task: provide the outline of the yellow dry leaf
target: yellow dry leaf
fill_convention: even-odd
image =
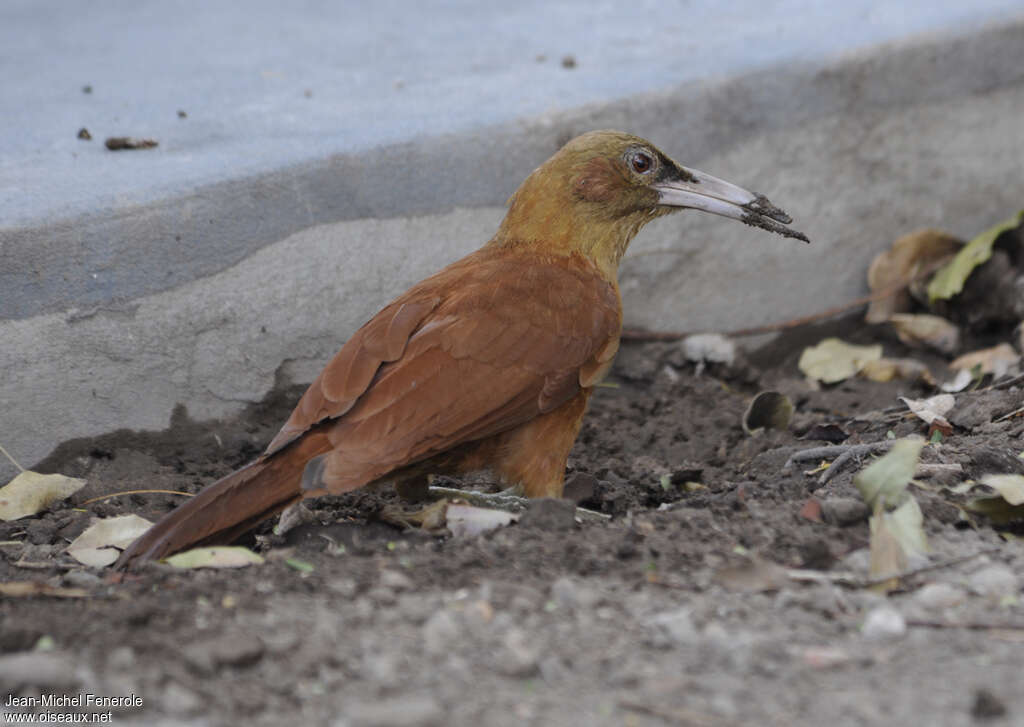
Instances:
[[[896,379],[905,379],[910,381],[921,380],[930,385],[935,385],[935,379],[924,364],[914,359],[906,358],[882,358],[877,360],[866,362],[859,373],[859,375],[872,381],[881,382],[886,382]]]
[[[0,490],[0,520],[8,521],[39,513],[55,502],[64,499],[80,489],[86,484],[85,480],[68,477],[58,474],[41,474],[25,469]]]
[[[175,567],[184,569],[205,568],[238,568],[256,564],[261,564],[265,561],[263,557],[243,547],[233,546],[210,546],[191,549],[176,554],[164,559],[166,563]]]
[[[798,363],[799,369],[807,376],[825,383],[835,383],[854,376],[870,361],[882,358],[882,345],[861,346],[847,343],[837,338],[826,338],[814,346],[804,349]]]
[[[890,249],[881,253],[874,258],[868,270],[868,284],[873,293],[898,285],[902,281],[906,282],[912,280],[924,270],[939,263],[943,258],[951,257],[963,242],[942,231],[934,229],[921,229],[898,238]],[[911,298],[905,286],[891,295],[871,302],[866,315],[866,322],[879,323],[886,321],[892,314],[911,310]]]
[[[977,367],[980,367],[978,374],[992,374],[998,377],[1006,373],[1010,367],[1019,362],[1020,356],[1010,344],[1004,342],[996,346],[967,353],[954,359],[949,365],[950,369],[972,371]]]
[[[120,556],[120,551],[128,546],[152,526],[150,522],[134,514],[102,519],[95,519],[91,525],[68,546],[67,553],[83,564],[96,567],[111,565]]]
[[[958,348],[960,337],[960,332],[958,327],[942,317],[928,314],[914,314],[898,313],[890,316],[889,321],[895,329],[900,340],[909,346],[926,346],[947,354],[954,352]]]
[[[986,475],[981,479],[981,483],[994,489],[1008,503],[1013,506],[1024,505],[1024,476],[1017,474]]]

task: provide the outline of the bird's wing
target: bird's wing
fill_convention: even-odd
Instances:
[[[321,470],[320,483],[334,492],[352,489],[396,469],[465,443],[510,429],[556,407],[593,383],[607,368],[616,350],[621,323],[618,292],[583,258],[543,258],[484,248],[419,284],[375,316],[349,340],[309,388],[284,427],[267,450],[269,455],[324,419],[335,419],[329,434],[334,447]]]

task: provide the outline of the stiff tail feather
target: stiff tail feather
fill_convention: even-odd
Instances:
[[[302,498],[300,483],[305,464],[311,457],[330,448],[324,436],[311,432],[292,445],[264,459],[258,459],[206,487],[195,496],[166,515],[127,548],[113,566],[117,569],[127,569],[146,560],[158,560],[185,549],[206,545],[230,543],[264,520],[278,513]]]

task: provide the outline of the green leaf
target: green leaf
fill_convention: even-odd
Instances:
[[[975,267],[985,262],[991,257],[993,246],[997,238],[1006,231],[1013,229],[1024,223],[1024,209],[1013,217],[989,228],[975,237],[957,253],[953,260],[937,272],[927,286],[929,302],[944,299],[948,299],[961,292],[966,280]]]
[[[314,572],[315,568],[314,565],[308,562],[295,558],[286,558],[285,563],[290,567],[304,573]]]
[[[920,452],[925,443],[922,439],[908,438],[897,441],[886,455],[878,459],[855,476],[853,481],[867,504],[875,510],[878,503],[885,507],[894,507],[899,503],[908,484],[912,478],[916,469]]]
[[[926,535],[923,528],[923,515],[915,498],[909,497],[904,503],[890,513],[885,513],[885,517],[889,519],[889,528],[899,543],[903,551],[909,558],[924,557],[929,551]]]

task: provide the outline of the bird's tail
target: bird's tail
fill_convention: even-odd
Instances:
[[[113,567],[124,570],[145,560],[158,560],[188,548],[206,545],[230,543],[261,522],[301,499],[300,479],[306,462],[313,456],[329,449],[330,445],[322,434],[312,432],[292,445],[268,457],[259,459],[233,472],[204,489],[161,519],[122,553]]]

